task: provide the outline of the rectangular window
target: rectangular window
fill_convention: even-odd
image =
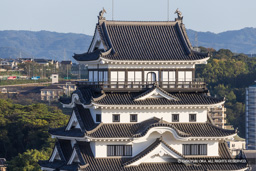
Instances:
[[[108,81],[108,71],[104,71],[104,79],[103,79],[105,82]]]
[[[101,122],[101,114],[96,114],[96,122]]]
[[[162,71],[162,80],[165,81],[174,82],[175,80],[175,71]]]
[[[207,155],[207,144],[183,144],[183,155]]]
[[[131,114],[130,117],[130,122],[137,122],[137,114]]]
[[[140,71],[135,71],[135,81],[142,81],[142,72]]]
[[[185,79],[187,81],[192,81],[192,71],[186,71],[185,74],[186,72]]]
[[[132,156],[132,146],[130,145],[107,145],[107,156]]]
[[[118,71],[118,81],[125,81],[125,72],[123,71]]]
[[[192,122],[196,122],[196,114],[189,114],[189,121]]]
[[[94,82],[98,82],[98,71],[94,71]]]
[[[175,81],[175,71],[169,71],[169,81],[173,81],[171,82]]]
[[[179,122],[179,114],[172,114],[172,122]]]
[[[94,78],[93,80],[93,71],[89,71],[89,82],[93,82]]]
[[[162,81],[168,81],[168,76],[169,78],[168,74],[168,71],[162,71]]]
[[[113,114],[113,122],[120,122],[120,114]]]
[[[117,81],[117,76],[118,78],[117,74],[117,71],[111,71],[111,81]]]
[[[99,71],[99,81],[102,82],[103,80],[103,75],[104,71]]]
[[[128,71],[128,81],[134,81],[135,78],[134,71]]]
[[[185,78],[184,71],[178,71],[178,81],[185,81]]]

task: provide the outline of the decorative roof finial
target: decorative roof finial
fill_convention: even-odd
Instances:
[[[178,18],[175,19],[177,20],[182,20],[183,18],[181,11],[180,12],[178,8],[177,8],[174,14],[177,14]]]
[[[107,13],[105,9],[104,10],[104,6],[103,8],[99,13],[98,20],[105,20],[105,17],[103,17],[104,13]]]

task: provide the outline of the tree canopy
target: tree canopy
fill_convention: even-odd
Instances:
[[[0,156],[12,161],[10,161],[8,169],[11,170],[17,170],[17,167],[28,168],[24,170],[37,170],[37,166],[36,160],[40,159],[44,159],[50,156],[55,140],[51,138],[48,132],[49,128],[55,128],[63,126],[67,123],[69,116],[63,114],[59,108],[55,107],[50,107],[44,104],[37,103],[37,104],[26,105],[14,104],[9,100],[0,99]]]

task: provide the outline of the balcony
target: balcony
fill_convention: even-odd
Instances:
[[[201,81],[157,81],[153,82],[139,81],[113,81],[97,82],[81,81],[77,81],[76,84],[79,87],[87,86],[91,86],[99,88],[101,88],[105,91],[123,91],[121,92],[128,91],[136,91],[151,88],[155,85],[157,85],[163,89],[164,89],[169,92],[203,92],[208,89],[207,88],[205,82]]]
[[[220,114],[213,114],[212,117],[213,119],[217,118],[221,118],[224,117]]]

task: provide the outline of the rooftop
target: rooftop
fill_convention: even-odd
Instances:
[[[99,33],[100,39],[105,49],[93,51],[89,51],[83,54],[76,54],[72,57],[78,61],[91,61],[99,59],[99,57],[110,60],[133,61],[186,61],[206,59],[209,55],[206,53],[202,53],[194,51],[193,50],[186,33],[185,26],[179,20],[175,21],[157,22],[135,22],[113,21],[101,20],[96,26],[94,38],[95,38],[97,30]],[[93,47],[93,40],[89,49]]]

